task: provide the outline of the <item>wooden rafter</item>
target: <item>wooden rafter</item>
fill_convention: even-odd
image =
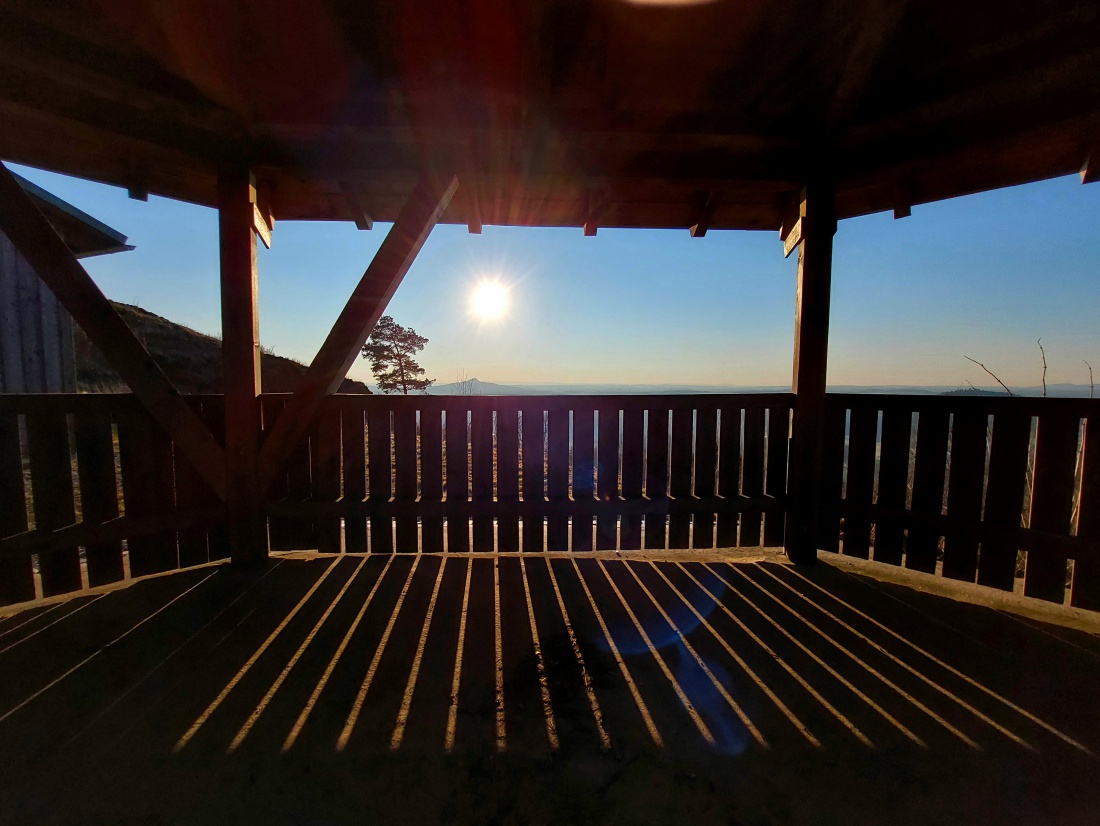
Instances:
[[[868,0],[860,25],[844,66],[826,121],[830,127],[841,127],[851,118],[863,98],[873,76],[903,16],[908,0]]]
[[[434,184],[422,181],[413,192],[307,371],[301,383],[265,440],[260,455],[260,489],[265,490],[315,417],[323,400],[337,389],[433,228],[442,216],[458,186],[458,178],[453,176],[442,184]]]
[[[198,417],[186,403],[167,377],[7,169],[0,163],[0,228],[84,331],[149,412],[171,437],[182,453],[224,501],[226,491],[224,451]]]

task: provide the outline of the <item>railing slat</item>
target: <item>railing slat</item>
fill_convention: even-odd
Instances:
[[[678,409],[673,412],[669,483],[669,491],[672,498],[685,501],[690,499],[693,479],[692,468],[693,440],[693,409]],[[684,512],[672,512],[669,518],[669,531],[668,548],[673,549],[685,549],[690,547],[691,514]]]
[[[572,484],[574,501],[581,503],[594,498],[594,409],[588,399],[577,399],[573,408],[573,444],[572,459],[573,477]],[[582,512],[572,518],[572,551],[592,551],[592,518]]]
[[[622,495],[625,500],[640,500],[643,493],[643,485],[645,426],[645,411],[638,409],[627,409],[623,411],[622,436]],[[642,546],[642,517],[624,514],[621,518],[620,537],[620,545],[623,550],[639,550]]]
[[[361,502],[366,499],[366,472],[365,411],[361,409],[350,409],[346,408],[341,411],[341,431],[343,474],[343,495],[345,500]],[[367,551],[367,541],[366,520],[361,516],[349,516],[344,519],[344,534],[345,550],[349,553],[362,553]]]
[[[270,550],[279,552],[292,549],[293,545],[292,539],[293,529],[292,520],[281,516],[270,516],[268,525]],[[261,411],[265,435],[270,431],[279,415],[281,415],[285,405],[285,399],[281,396],[267,396],[261,399]],[[276,502],[285,500],[289,498],[290,461],[276,476],[268,491],[268,500]]]
[[[496,420],[497,436],[497,499],[502,502],[516,504],[519,500],[519,453],[518,406],[514,403],[503,402],[498,404]],[[502,552],[514,552],[519,550],[519,523],[518,512],[499,517],[497,521],[497,536],[498,550]]]
[[[740,486],[741,444],[740,440],[742,412],[740,406],[726,405],[722,406],[719,426],[718,485],[717,493],[729,503],[735,503],[740,495]],[[727,506],[717,514],[716,541],[718,547],[733,547],[737,545],[737,538],[740,516],[740,509]]]
[[[1020,527],[1027,471],[1031,424],[1031,416],[1015,410],[1007,409],[994,414],[984,520],[989,525],[1016,528]],[[986,540],[981,543],[978,576],[978,583],[1011,591],[1014,584],[1018,545],[1000,540]]]
[[[172,444],[168,437],[147,412],[135,403],[120,413],[118,420],[119,447],[125,509],[127,516],[154,517],[174,511],[174,483],[172,471]],[[171,570],[179,566],[175,533],[166,531],[133,538],[128,541],[130,575],[134,577]]]
[[[900,511],[906,507],[912,435],[912,410],[888,406],[882,412],[882,429],[880,447],[878,494],[878,506]],[[875,522],[874,560],[888,564],[901,565],[903,559],[904,541],[904,525],[899,519],[883,517]]]
[[[650,407],[648,412],[646,462],[646,495],[650,502],[664,507],[664,510],[654,514],[647,514],[644,523],[644,545],[646,549],[662,549],[666,548],[669,436],[669,408],[662,406]]]
[[[75,523],[74,494],[67,419],[63,411],[58,410],[27,417],[26,426],[29,452],[35,526],[40,532],[53,530]],[[47,596],[81,589],[81,575],[78,549],[74,546],[39,560],[43,594]]]
[[[741,496],[751,499],[764,495],[765,421],[765,412],[763,408],[746,408],[744,422]],[[761,510],[757,506],[747,505],[742,509],[739,546],[758,546],[762,544]]]
[[[494,551],[493,520],[488,509],[480,506],[493,501],[494,467],[493,432],[493,411],[489,399],[480,399],[472,406],[470,435],[471,453],[471,484],[473,507],[473,551]]]
[[[1069,535],[1079,431],[1079,417],[1057,413],[1039,415],[1032,503],[1031,529],[1065,535]],[[1059,603],[1065,602],[1067,556],[1052,550],[1041,552],[1028,551],[1024,589],[1025,595]]]
[[[456,400],[448,400],[446,411],[446,494],[448,503],[467,503],[469,496],[469,481],[468,404],[466,399],[460,398]],[[451,516],[447,517],[447,534],[448,550],[456,552],[467,552],[470,548],[468,516],[464,513],[461,517]]]
[[[969,530],[948,532],[945,537],[943,576],[972,582],[976,579],[979,547],[977,528],[980,523],[985,469],[988,417],[979,411],[963,411],[954,414],[951,438],[951,461],[950,465],[947,510],[948,516],[964,519],[972,526]]]
[[[790,406],[769,407],[768,423],[767,462],[765,488],[766,495],[778,499],[782,499],[785,504],[789,452]],[[764,533],[764,544],[769,547],[778,547],[783,546],[785,521],[781,515],[777,518],[776,513],[765,514]]]
[[[870,557],[870,508],[873,498],[876,444],[878,421],[878,410],[874,407],[860,407],[852,410],[849,423],[847,477],[845,494],[846,510],[843,534],[843,551],[845,555],[866,559]]]
[[[413,407],[393,410],[393,430],[395,482],[394,497],[401,501],[416,501],[418,484],[416,417],[417,411]],[[399,552],[415,553],[419,550],[418,533],[418,525],[415,517],[397,517],[395,521],[395,549]]]
[[[1,411],[0,416],[0,538],[19,534],[27,530],[25,486],[17,414],[13,411]],[[32,600],[35,596],[35,586],[30,553],[20,558],[0,560],[0,605]]]
[[[392,477],[391,412],[388,406],[370,406],[367,412],[369,500],[373,502],[388,502],[393,494]],[[393,529],[391,517],[387,516],[371,516],[370,521],[370,546],[372,553],[381,554],[392,553],[394,548],[393,539]]]
[[[120,516],[114,458],[112,420],[109,412],[97,412],[74,417],[74,436],[81,496],[82,521],[92,524],[105,522]],[[108,541],[87,546],[85,550],[89,583],[92,587],[122,580],[125,575],[120,541]],[[206,531],[199,527],[181,533],[181,564],[189,565],[207,561]],[[203,491],[209,489],[202,477],[187,464],[178,475],[178,488],[181,504],[189,506],[202,497]],[[185,536],[187,540],[187,557],[182,554]]]
[[[949,411],[944,409],[920,410],[918,421],[916,454],[914,468],[912,511],[918,515],[933,516],[942,515],[950,417]],[[918,523],[910,529],[905,561],[905,567],[915,570],[930,573],[935,571],[939,549],[939,530]]]
[[[438,502],[442,500],[443,493],[442,416],[439,407],[430,406],[420,412],[420,428],[421,500],[425,502]],[[442,518],[432,517],[421,519],[422,548],[426,552],[442,552],[444,548],[444,526]]]
[[[619,408],[612,406],[602,406],[598,409],[597,480],[597,498],[604,502],[618,501],[619,473]],[[618,513],[606,511],[599,514],[596,521],[596,550],[616,550]]]
[[[315,448],[313,454],[312,480],[313,484],[313,497],[326,501],[338,499],[341,494],[341,410],[330,406],[323,408],[317,424]],[[338,553],[341,548],[340,522],[338,518],[314,519],[317,550],[327,553]]]
[[[840,507],[843,482],[843,473],[846,407],[843,401],[827,396],[823,434],[821,482],[821,504],[819,509],[818,548],[834,553],[839,551],[840,521]],[[797,406],[794,415],[799,416]]]
[[[1074,577],[1070,604],[1076,607],[1100,611],[1100,414],[1089,417],[1086,428],[1079,510],[1078,537],[1088,544],[1084,551],[1075,561]]]
[[[525,503],[542,503],[544,499],[544,487],[545,459],[544,455],[545,433],[543,407],[526,404],[522,408],[523,439],[522,444],[522,498]],[[539,552],[543,550],[544,519],[540,511],[535,515],[525,516],[523,522],[523,551],[528,552]]]
[[[547,495],[550,502],[561,502],[569,499],[570,438],[569,434],[570,422],[568,409],[552,409],[547,410]],[[547,516],[546,539],[547,551],[567,551],[569,546],[569,526],[568,515],[551,514]]]

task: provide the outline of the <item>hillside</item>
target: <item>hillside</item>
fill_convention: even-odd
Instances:
[[[135,306],[111,302],[180,392],[186,394],[223,393],[221,366],[221,339],[189,329]],[[80,329],[75,326],[75,341],[78,391],[83,392],[116,392],[126,390],[125,386]],[[305,371],[305,366],[291,359],[264,353],[261,364],[263,392],[293,392]],[[338,392],[367,394],[371,392],[365,384],[346,378]]]

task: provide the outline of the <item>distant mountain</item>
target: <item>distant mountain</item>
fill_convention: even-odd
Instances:
[[[186,394],[222,393],[221,340],[175,323],[136,306],[111,302],[180,392]],[[84,392],[115,392],[127,390],[125,385],[78,326],[74,324],[78,391]],[[293,392],[307,368],[297,361],[272,354],[264,353],[261,360],[262,387],[265,392]],[[369,394],[371,389],[361,382],[345,379],[338,392]]]

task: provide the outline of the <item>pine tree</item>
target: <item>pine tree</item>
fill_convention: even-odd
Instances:
[[[424,378],[425,371],[413,358],[428,342],[428,338],[418,335],[413,329],[400,326],[389,316],[382,316],[362,350],[363,357],[369,360],[379,389],[386,394],[398,392],[407,395],[412,391],[424,392],[436,380]]]

